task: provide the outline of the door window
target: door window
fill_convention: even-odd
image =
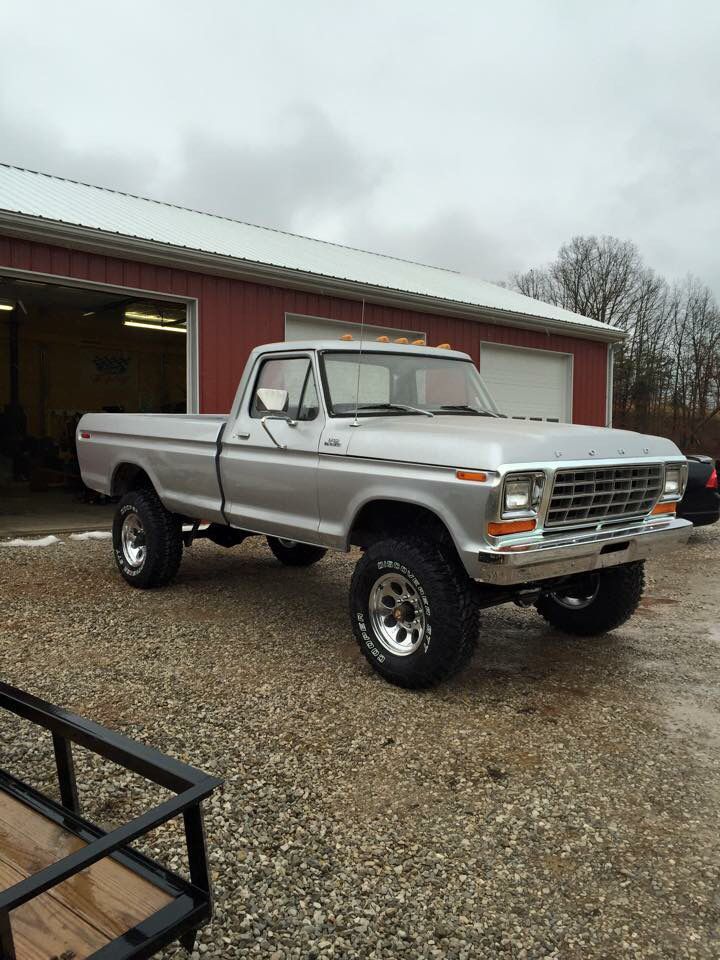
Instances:
[[[299,420],[312,420],[317,417],[319,410],[319,401],[310,359],[306,357],[268,359],[263,362],[254,387],[250,411],[252,418],[260,419],[268,412],[258,397],[258,391],[262,389],[277,389],[287,391],[288,397],[284,412],[289,418]]]

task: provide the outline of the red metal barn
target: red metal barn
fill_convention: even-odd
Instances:
[[[0,410],[4,410],[4,453],[17,442],[18,432],[56,446],[60,457],[73,417],[88,409],[228,411],[249,350],[259,343],[311,336],[333,337],[349,332],[357,336],[365,300],[366,336],[414,334],[432,344],[446,342],[472,356],[507,416],[606,425],[611,407],[612,346],[622,335],[609,327],[473,277],[293,235],[0,164]]]

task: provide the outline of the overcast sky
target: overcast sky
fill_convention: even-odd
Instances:
[[[87,0],[3,0],[0,69],[0,160],[36,169],[343,243],[457,269],[493,280],[551,259],[561,242],[577,233],[608,233],[636,241],[649,264],[672,278],[694,272],[720,293],[720,4],[715,0],[507,0],[346,2],[318,0],[259,2],[223,0],[124,0],[119,5]]]

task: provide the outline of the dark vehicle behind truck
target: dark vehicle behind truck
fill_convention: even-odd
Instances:
[[[716,523],[720,517],[720,494],[718,490],[718,463],[709,456],[697,454],[687,456],[688,464],[688,479],[685,494],[678,505],[677,516],[692,521],[695,526],[702,526]]]

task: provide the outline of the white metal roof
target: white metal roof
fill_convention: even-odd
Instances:
[[[178,267],[190,251],[225,258],[227,263],[263,265],[280,271],[371,288],[398,293],[395,302],[408,301],[407,305],[422,309],[423,303],[433,304],[435,312],[445,303],[463,308],[463,314],[496,315],[500,319],[527,317],[529,327],[546,321],[551,329],[566,328],[567,333],[605,340],[619,339],[624,335],[606,325],[468,275],[296,235],[3,164],[0,164],[0,228],[33,220],[72,226],[107,242],[114,236],[176,248]]]

